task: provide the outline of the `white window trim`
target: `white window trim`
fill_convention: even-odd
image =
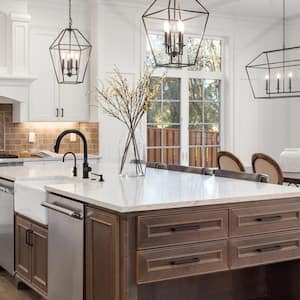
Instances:
[[[207,35],[202,39],[215,39],[220,40],[222,44],[221,53],[221,72],[192,71],[185,68],[179,70],[175,69],[167,69],[167,73],[166,77],[171,78],[181,78],[181,86],[180,129],[180,164],[183,165],[189,166],[189,150],[190,146],[189,141],[189,79],[217,80],[221,80],[220,115],[219,130],[220,138],[220,142],[219,146],[223,149],[225,144],[224,140],[225,136],[225,75],[226,73],[224,69],[226,64],[225,65],[226,49],[225,38],[216,36]],[[154,69],[153,76],[156,77],[162,77],[166,70],[165,68]],[[143,52],[143,59],[144,63],[146,59],[146,48],[147,42],[145,36],[144,41],[144,45],[142,42]],[[158,149],[173,148],[168,146],[160,146],[162,147],[157,147]],[[145,117],[146,126],[147,128],[147,120]]]

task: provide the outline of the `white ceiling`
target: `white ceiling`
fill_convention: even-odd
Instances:
[[[282,17],[283,4],[283,0],[198,0],[212,13],[226,15],[248,17],[272,17],[278,18]],[[287,17],[295,17],[300,16],[300,0],[286,0],[286,11]],[[122,1],[135,2],[141,5],[149,5],[154,0],[120,0]],[[119,1],[117,0],[109,0],[112,1]]]

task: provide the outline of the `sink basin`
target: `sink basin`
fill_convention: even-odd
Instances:
[[[42,177],[34,179],[18,181],[15,184],[15,193],[14,197],[15,211],[44,225],[48,225],[47,209],[41,206],[41,202],[45,201],[47,197],[45,186],[53,184],[64,184],[82,181],[82,179],[73,177],[61,176],[56,176],[52,177]]]

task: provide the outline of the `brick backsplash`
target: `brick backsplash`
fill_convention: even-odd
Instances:
[[[97,123],[39,123],[31,122],[33,123],[12,123],[12,105],[8,104],[0,104],[0,152],[3,152],[13,154],[18,154],[23,151],[38,150],[48,150],[52,151],[57,137],[61,132],[67,129],[77,129],[83,132],[87,137],[89,148],[89,154],[99,154],[99,124]],[[71,142],[69,136],[66,136],[62,142],[60,151],[63,153],[69,151],[78,153],[83,151],[81,140],[78,136],[76,142]],[[29,137],[29,132],[36,132],[36,143],[29,143],[28,139]]]

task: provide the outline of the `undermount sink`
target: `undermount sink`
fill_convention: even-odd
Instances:
[[[54,176],[52,177],[43,177],[27,180],[17,181],[15,184],[14,196],[15,210],[16,212],[21,214],[42,224],[48,225],[47,209],[41,206],[41,202],[46,201],[47,195],[46,191],[45,186],[49,185],[58,184],[64,184],[76,182],[83,180],[81,178],[62,176]]]

